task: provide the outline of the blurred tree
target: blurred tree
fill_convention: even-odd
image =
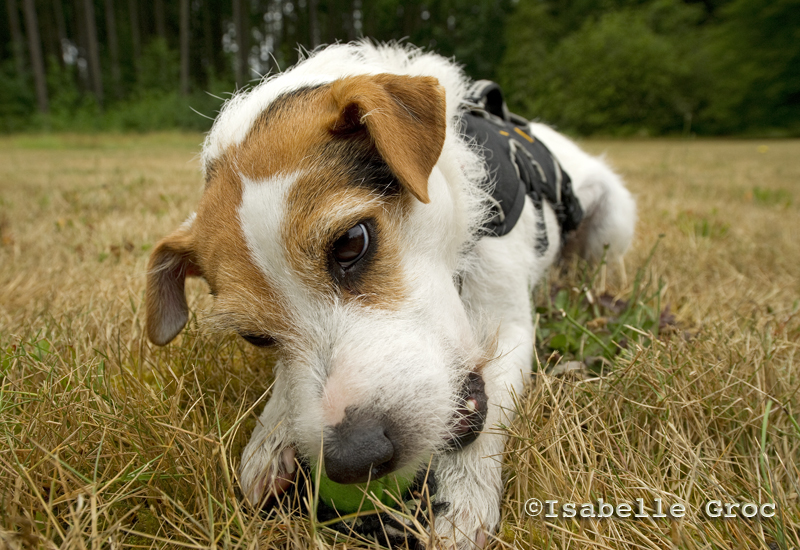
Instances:
[[[580,27],[563,38],[559,37],[553,13],[545,3],[519,4],[508,33],[514,36],[501,66],[500,79],[506,89],[510,106],[528,117],[538,118],[573,132],[584,133],[655,133],[687,131],[700,102],[697,93],[698,57],[694,54],[699,40],[683,29],[691,29],[702,16],[701,11],[676,0],[659,0],[646,4],[607,12],[597,17],[584,17]],[[575,12],[567,12],[569,21],[576,22],[580,19]]]
[[[103,106],[104,98],[104,93],[100,60],[99,45],[97,33],[97,27],[93,0],[83,0],[83,6],[85,19],[86,41],[92,90],[99,105]]]
[[[133,55],[134,72],[138,72],[139,68],[139,61],[142,51],[142,46],[141,31],[139,21],[139,5],[138,0],[128,0],[129,16],[131,43],[131,51]]]
[[[23,0],[26,27],[26,31],[28,39],[28,49],[30,54],[31,66],[33,70],[37,101],[37,105],[40,112],[47,113],[49,109],[45,70],[40,37],[39,32],[39,25],[34,0]]]
[[[154,0],[154,18],[157,37],[163,40],[168,41],[167,33],[166,16],[164,0]]]
[[[233,16],[235,31],[235,45],[236,57],[235,61],[236,79],[236,84],[238,88],[244,87],[250,81],[249,58],[249,26],[247,22],[248,16],[246,0],[233,0]]]
[[[189,0],[180,0],[180,93],[185,96],[189,94],[189,88],[190,84],[189,79],[190,55],[190,4]]]
[[[800,0],[432,0],[6,0],[6,10],[0,16],[0,128],[43,127],[110,127],[142,130],[175,124],[203,128],[211,122],[192,117],[189,105],[212,117],[223,99],[205,94],[205,89],[217,95],[250,85],[253,73],[286,68],[298,60],[298,47],[312,49],[324,42],[345,41],[364,36],[379,41],[405,41],[456,59],[470,77],[500,80],[514,109],[580,133],[658,133],[778,131],[800,133]],[[34,7],[36,39],[32,39],[24,6]],[[42,90],[52,112],[46,118],[35,114],[42,106]],[[38,55],[28,43],[39,43]]]
[[[318,0],[307,0],[308,4],[309,20],[310,47],[313,49],[317,48],[320,44],[320,36],[318,12]]]
[[[64,8],[61,0],[52,0],[53,13],[55,21],[57,32],[58,43],[55,51],[60,64],[64,65],[64,48],[68,41],[68,36],[67,27],[64,15]]]
[[[17,0],[6,0],[7,13],[9,22],[9,27],[11,38],[11,49],[18,75],[22,76],[25,70],[24,51],[24,42],[21,29],[19,17],[19,10]]]
[[[114,95],[118,98],[122,97],[121,82],[121,74],[118,37],[117,32],[116,17],[113,0],[104,0],[106,24],[106,33],[108,45],[108,50],[110,54],[110,69]]]
[[[703,114],[707,122],[706,129],[715,132],[740,132],[749,129],[779,129],[800,132],[800,0],[776,0],[768,2],[757,0],[735,0],[721,9],[721,24],[709,33],[709,48],[712,98]]]

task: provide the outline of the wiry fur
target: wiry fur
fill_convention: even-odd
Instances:
[[[540,256],[536,251],[538,213],[529,200],[515,229],[503,238],[478,238],[486,214],[487,175],[479,147],[464,140],[458,130],[459,104],[470,83],[457,65],[442,57],[407,46],[377,46],[364,42],[329,47],[314,53],[288,72],[269,78],[249,92],[236,95],[224,107],[207,138],[202,155],[207,180],[223,177],[236,182],[237,194],[217,193],[232,202],[228,219],[211,222],[214,205],[199,210],[194,225],[155,250],[152,270],[192,257],[217,294],[218,323],[242,331],[267,331],[282,343],[273,394],[243,455],[239,479],[248,498],[256,503],[269,491],[281,492],[292,475],[294,450],[314,460],[320,456],[322,435],[351,409],[389,419],[397,434],[400,471],[412,472],[432,452],[439,489],[436,499],[450,504],[431,527],[440,538],[460,547],[481,546],[497,526],[502,485],[500,456],[506,439],[494,428],[511,414],[514,393],[522,392],[532,367],[533,335],[530,290],[558,258],[561,246],[558,222],[549,204],[542,210],[550,247]],[[404,193],[401,200],[354,188],[334,192],[322,187],[304,195],[291,195],[320,173],[337,179],[337,158],[322,163],[302,155],[299,167],[256,177],[258,164],[274,160],[246,156],[241,152],[255,133],[264,132],[259,119],[277,99],[298,90],[326,85],[348,76],[383,75],[434,76],[445,90],[446,130],[442,151],[427,180],[428,205]],[[603,162],[587,155],[567,139],[544,125],[531,123],[530,132],[545,142],[570,176],[586,216],[577,247],[587,256],[599,258],[606,243],[612,256],[620,256],[631,242],[636,205],[618,177]],[[384,247],[383,283],[370,288],[386,289],[387,296],[351,296],[332,287],[313,257],[326,228],[286,227],[290,219],[301,226],[312,208],[323,209],[322,225],[374,216],[379,220]],[[484,433],[461,451],[444,450],[463,383],[469,371],[480,371],[489,403]],[[159,312],[180,311],[180,306],[158,303],[159,295],[175,300],[175,292],[164,294],[154,290],[147,322],[163,344],[174,330],[158,330]],[[216,261],[227,245],[245,248],[228,263],[246,262],[238,267]],[[231,232],[216,249],[206,242],[221,230]],[[293,205],[291,196],[307,196],[315,204]],[[176,253],[170,245],[187,242],[187,231],[196,237]],[[291,239],[302,239],[299,250],[289,250]],[[153,277],[150,285],[164,285],[163,277]],[[300,97],[292,108],[304,105]]]

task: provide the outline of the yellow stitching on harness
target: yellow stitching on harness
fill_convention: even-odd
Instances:
[[[531,143],[535,142],[533,138],[529,136],[518,128],[515,127],[514,129],[516,133],[517,133],[524,138],[530,143]]]

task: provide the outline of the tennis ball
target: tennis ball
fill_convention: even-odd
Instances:
[[[403,498],[414,481],[413,477],[407,477],[391,474],[367,483],[351,484],[340,484],[333,481],[321,473],[318,488],[319,499],[327,505],[341,514],[348,514],[360,511],[371,511],[377,508],[367,495],[368,494],[388,507],[397,507],[399,502],[403,502]]]

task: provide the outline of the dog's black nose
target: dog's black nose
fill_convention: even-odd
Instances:
[[[343,484],[360,483],[381,477],[394,469],[395,448],[386,428],[380,421],[373,419],[357,421],[347,419],[325,432],[328,437],[323,440],[323,450],[325,473],[332,481]]]

